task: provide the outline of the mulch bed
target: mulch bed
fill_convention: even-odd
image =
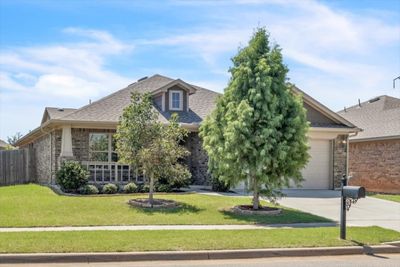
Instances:
[[[160,199],[153,199],[153,208],[175,208],[180,206],[180,203],[177,202],[172,200]],[[151,208],[151,205],[148,198],[137,198],[135,199],[130,199],[128,202],[128,204],[135,207],[144,208]]]
[[[245,215],[279,215],[282,211],[281,209],[277,208],[270,207],[266,206],[260,206],[258,210],[253,210],[253,206],[251,205],[239,205],[230,209],[230,211],[236,214]]]

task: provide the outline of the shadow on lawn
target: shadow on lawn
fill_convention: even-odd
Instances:
[[[244,221],[250,224],[279,224],[302,223],[310,223],[329,222],[333,222],[326,218],[315,215],[312,214],[280,207],[282,209],[282,213],[277,215],[242,215],[234,213],[232,211],[225,209],[218,211],[223,214],[226,219],[232,219],[240,221]]]
[[[179,203],[179,206],[174,208],[149,208],[135,207],[131,206],[130,208],[142,213],[149,214],[147,215],[160,214],[177,214],[182,213],[180,214],[189,213],[197,213],[203,210],[205,210],[195,206],[184,203]]]

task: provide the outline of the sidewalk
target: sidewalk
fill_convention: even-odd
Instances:
[[[124,231],[161,230],[240,230],[263,229],[290,228],[298,228],[321,227],[333,227],[337,225],[335,222],[329,222],[327,223],[305,223],[283,224],[264,224],[242,225],[148,225],[114,226],[78,226],[56,227],[34,227],[12,228],[0,228],[0,232],[42,232],[65,231]]]

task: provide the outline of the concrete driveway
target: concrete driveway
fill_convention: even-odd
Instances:
[[[347,224],[350,226],[372,226],[374,225],[395,230],[400,232],[400,203],[369,197],[359,200],[356,204],[352,204],[349,212],[347,212]],[[288,196],[278,201],[281,205],[293,208],[331,219],[338,222],[340,218],[340,191],[326,190],[314,190],[292,189],[283,191]]]

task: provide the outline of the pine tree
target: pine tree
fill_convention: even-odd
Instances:
[[[239,49],[238,53],[232,60],[234,66],[230,68],[231,78],[222,96],[218,99],[216,108],[211,115],[206,118],[200,129],[200,135],[203,140],[203,146],[209,157],[209,170],[214,177],[233,184],[237,184],[241,181],[248,181],[250,189],[253,193],[253,209],[259,209],[260,193],[274,201],[279,194],[279,189],[289,186],[290,181],[299,184],[302,180],[301,170],[306,164],[308,160],[308,147],[306,134],[308,130],[308,123],[306,119],[306,112],[303,106],[301,96],[295,95],[287,81],[288,68],[283,64],[281,50],[278,45],[270,46],[269,35],[264,28],[258,28],[246,47]]]

